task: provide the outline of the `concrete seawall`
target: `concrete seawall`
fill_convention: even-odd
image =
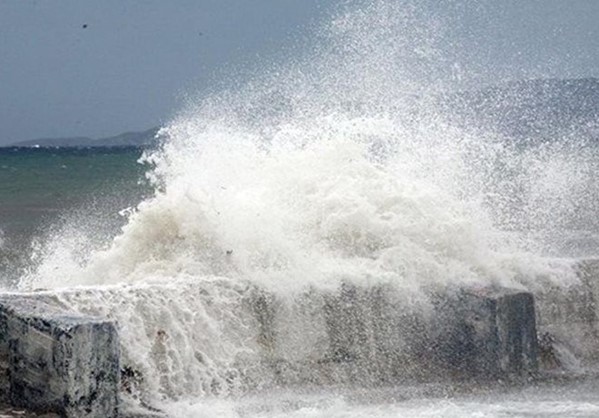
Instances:
[[[534,299],[530,293],[505,288],[455,289],[432,297],[433,310],[429,317],[422,317],[400,306],[393,290],[385,286],[363,287],[345,284],[335,291],[310,292],[304,296],[304,306],[310,307],[305,315],[290,315],[288,306],[269,292],[251,286],[241,302],[256,324],[253,338],[259,348],[263,370],[268,370],[273,385],[315,384],[319,385],[340,384],[378,385],[447,379],[488,380],[530,377],[537,372],[537,344]],[[120,356],[118,326],[113,320],[72,311],[58,294],[42,292],[26,294],[7,294],[0,296],[0,353],[4,366],[2,384],[4,401],[40,413],[53,412],[65,417],[106,417],[127,416],[119,402],[119,397],[129,373],[138,373]],[[167,294],[172,288],[153,285],[139,291],[159,290]],[[323,335],[311,342],[310,332],[318,329]],[[78,296],[82,296],[87,290],[77,288]]]
[[[435,295],[432,300],[432,312],[424,314],[407,309],[397,300],[390,286],[361,287],[345,283],[338,291],[306,295],[306,305],[313,309],[308,315],[299,315],[295,312],[288,312],[270,295],[262,293],[255,297],[254,304],[270,314],[260,316],[261,339],[269,363],[275,367],[276,385],[327,384],[366,384],[373,385],[465,379],[488,380],[528,377],[537,373],[537,345],[534,300],[531,294],[513,289],[456,289]],[[324,330],[324,335],[311,341],[303,336],[313,329]]]

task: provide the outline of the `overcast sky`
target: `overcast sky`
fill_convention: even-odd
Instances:
[[[99,137],[114,135],[126,131],[143,130],[166,122],[181,106],[185,93],[204,90],[220,72],[260,60],[261,56],[275,57],[285,45],[300,38],[310,24],[323,18],[341,4],[342,0],[140,0],[64,0],[60,1],[0,0],[0,144],[42,137],[82,136]],[[483,65],[516,78],[528,75],[555,77],[576,77],[599,76],[599,0],[449,0],[435,6],[440,14],[446,13],[455,25],[450,32],[462,46],[464,65]]]

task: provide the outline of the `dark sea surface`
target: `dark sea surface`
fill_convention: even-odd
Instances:
[[[45,237],[53,229],[75,217],[87,217],[103,224],[101,229],[107,234],[116,232],[125,220],[118,211],[135,205],[152,191],[143,175],[148,167],[137,162],[144,150],[131,147],[116,148],[0,148],[0,276],[15,276],[14,268],[25,264],[35,237]]]

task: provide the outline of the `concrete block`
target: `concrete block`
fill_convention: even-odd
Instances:
[[[576,267],[579,281],[565,285],[546,286],[535,294],[538,302],[537,321],[539,336],[542,343],[543,359],[548,360],[541,363],[542,368],[551,371],[576,372],[581,368],[594,367],[599,360],[599,259],[588,259],[578,261]],[[565,356],[568,360],[563,362],[557,358]],[[556,356],[559,351],[562,355]]]
[[[430,374],[422,359],[422,351],[429,340],[429,319],[425,310],[415,306],[411,306],[398,290],[389,285],[363,287],[344,283],[337,293],[325,295],[324,315],[329,343],[324,359],[345,371],[349,381],[364,383],[397,383],[420,379]]]
[[[37,413],[57,413],[64,417],[116,417],[118,412],[119,366],[119,348],[117,331],[114,323],[104,319],[73,313],[45,298],[32,295],[2,295],[0,299],[0,350],[8,360],[8,398],[12,405],[26,408]]]
[[[428,319],[425,313],[409,304],[404,295],[391,285],[361,286],[343,282],[336,290],[321,290],[313,289],[290,300],[285,300],[259,290],[249,301],[258,324],[258,338],[266,365],[272,369],[276,384],[281,386],[311,384],[320,386],[343,384],[391,384],[423,378],[426,369],[423,365],[421,348],[427,345],[426,327]]]
[[[531,293],[512,289],[500,288],[460,289],[452,296],[439,298],[437,302],[437,319],[439,323],[433,339],[435,346],[435,356],[440,368],[444,368],[466,378],[496,379],[533,375],[538,369],[538,348],[534,299]]]

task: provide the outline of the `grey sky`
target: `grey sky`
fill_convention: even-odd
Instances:
[[[41,137],[82,136],[98,137],[113,135],[129,130],[142,130],[166,121],[181,105],[181,97],[187,92],[205,89],[220,71],[257,60],[257,56],[272,55],[303,33],[309,23],[324,16],[343,0],[146,0],[142,1],[102,0],[68,0],[56,1],[0,0],[0,144]],[[466,1],[450,0],[433,7],[438,14],[446,17],[452,24],[448,33],[458,48],[463,69],[480,67],[493,68],[503,77],[570,77],[599,76],[599,0],[496,0]]]

